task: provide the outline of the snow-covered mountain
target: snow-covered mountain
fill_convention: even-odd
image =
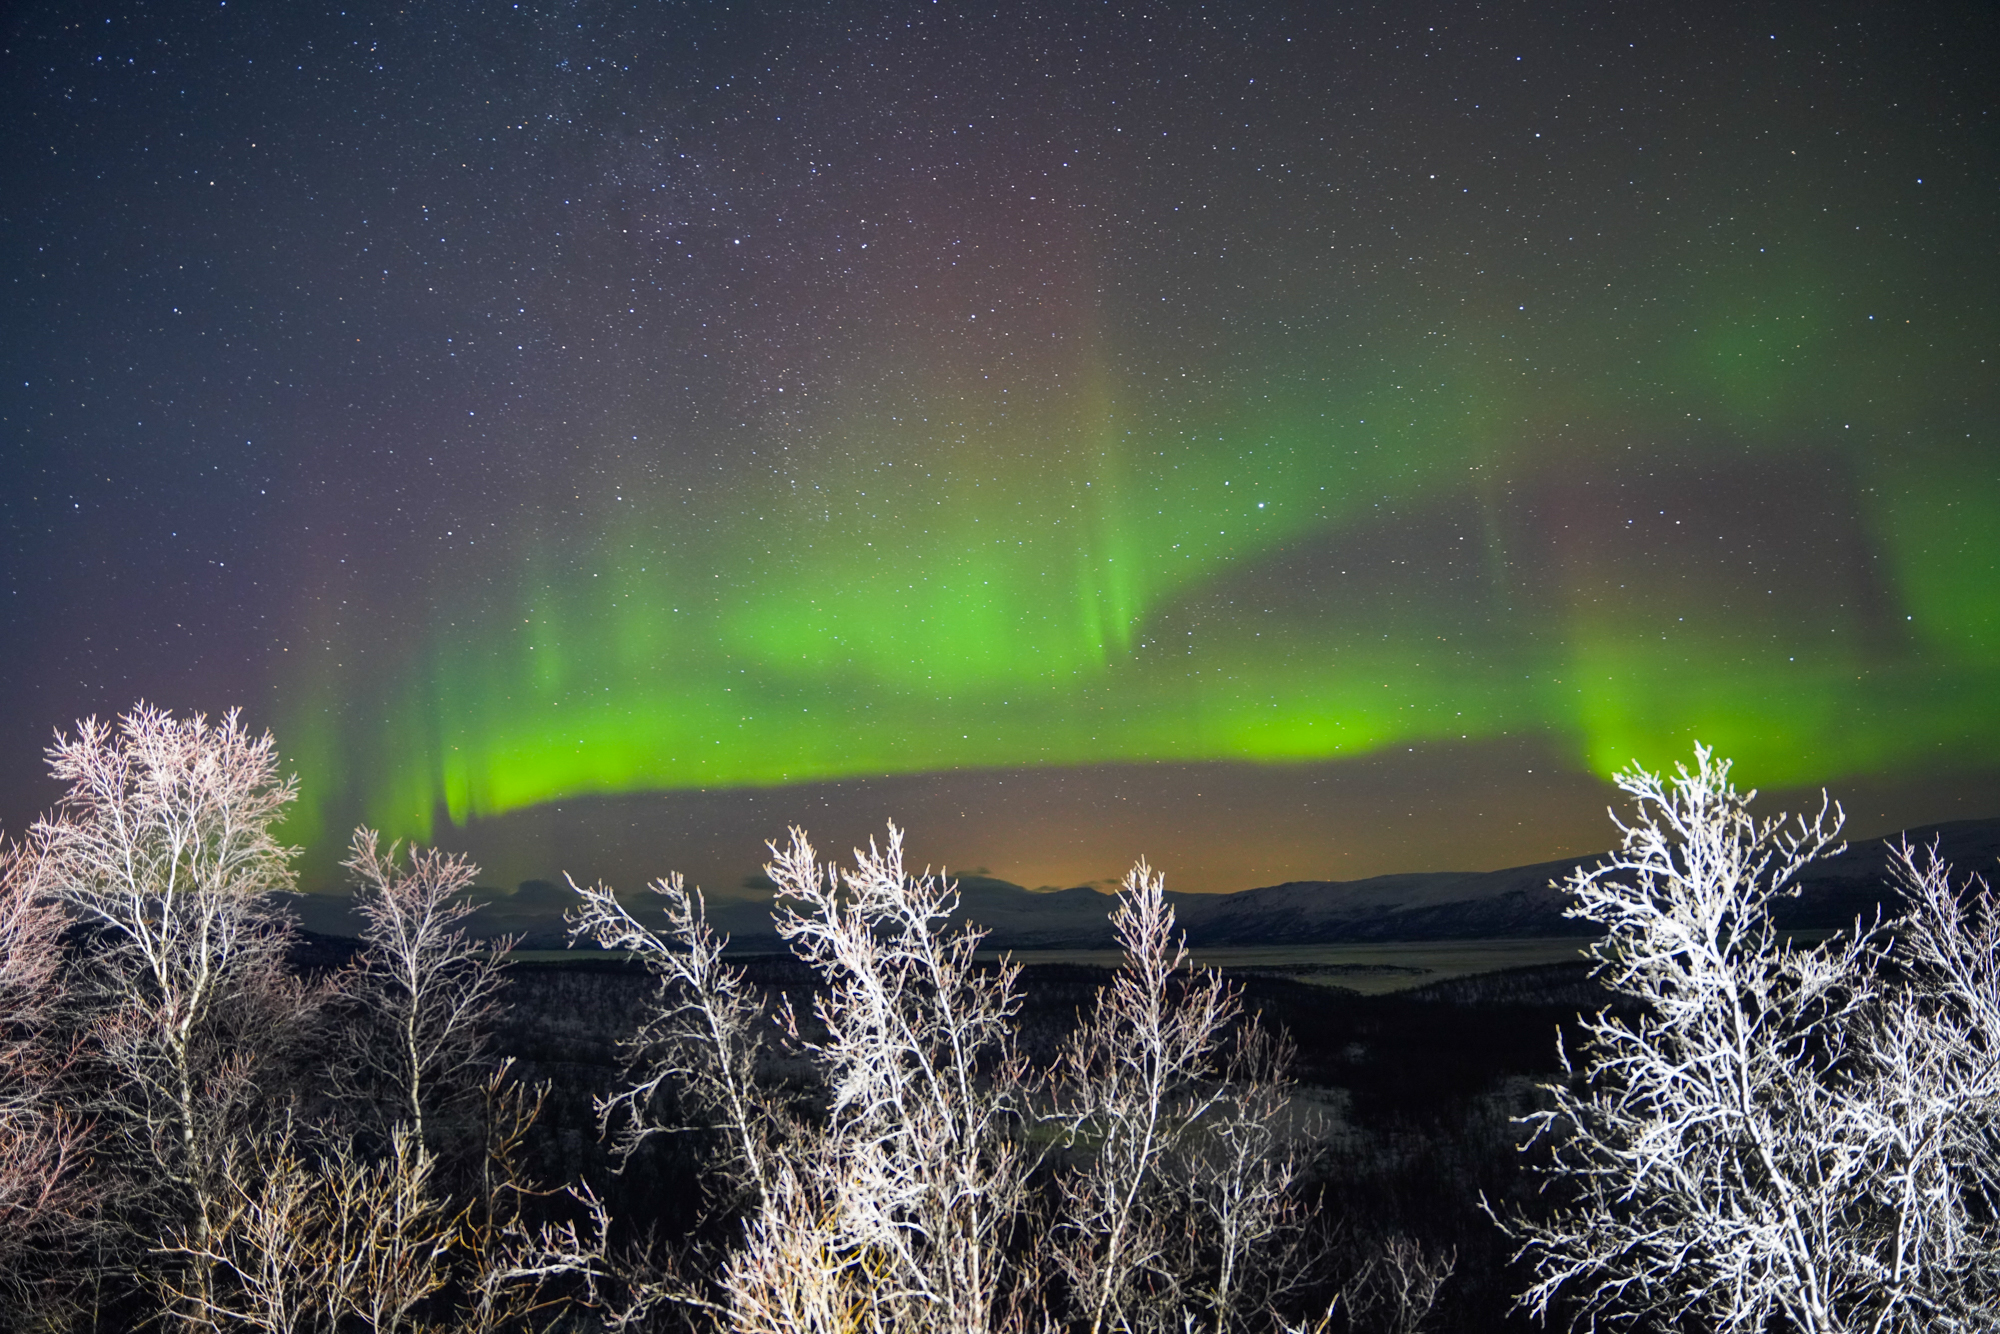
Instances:
[[[1169,893],[1181,924],[1194,946],[1304,945],[1370,941],[1473,939],[1591,934],[1590,926],[1563,917],[1568,898],[1557,886],[1577,867],[1597,864],[1604,854],[1484,872],[1404,873],[1350,881],[1299,881],[1223,895]],[[1885,839],[1866,840],[1807,869],[1797,898],[1780,902],[1778,921],[1789,929],[1843,927],[1880,905],[1893,912],[1896,899],[1888,876],[1889,846],[1905,838],[1920,847],[1934,842],[1961,874],[1987,874],[2000,852],[2000,818],[1919,827]],[[1035,892],[1000,879],[960,877],[961,916],[989,929],[988,945],[1001,948],[1103,948],[1111,945],[1111,896],[1088,887]],[[567,886],[529,880],[510,893],[482,888],[474,891],[485,901],[470,923],[478,935],[519,934],[528,948],[563,946],[562,911],[575,901]],[[709,898],[710,918],[738,950],[759,951],[778,949],[767,896],[741,890]],[[344,900],[299,895],[295,900],[305,926],[325,935],[352,935],[357,928]],[[647,895],[627,900],[643,915]]]

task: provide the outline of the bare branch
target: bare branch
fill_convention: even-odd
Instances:
[[[570,882],[582,902],[568,914],[571,938],[590,935],[605,949],[630,951],[659,977],[658,997],[627,1044],[626,1084],[615,1096],[597,1102],[601,1130],[620,1121],[614,1150],[626,1159],[648,1138],[668,1128],[653,1113],[666,1089],[673,1088],[686,1108],[721,1131],[728,1155],[725,1179],[735,1179],[726,1195],[763,1194],[770,1186],[770,1143],[783,1136],[782,1119],[756,1083],[756,1067],[769,1029],[768,1005],[738,969],[721,962],[728,941],[709,926],[703,895],[674,874],[649,886],[661,899],[667,922],[664,936],[642,925],[602,883],[586,888]]]
[[[804,832],[796,829],[765,870],[778,886],[778,933],[824,980],[815,1013],[826,1037],[801,1044],[816,1058],[828,1084],[831,1107],[826,1141],[816,1148],[820,1188],[804,1187],[802,1206],[834,1228],[831,1254],[849,1269],[880,1320],[967,1333],[989,1329],[1005,1294],[1007,1241],[1023,1203],[1027,1164],[1017,1139],[1026,1073],[1013,1041],[1019,967],[1007,961],[983,970],[972,959],[984,932],[948,925],[959,900],[955,884],[939,876],[905,874],[901,831],[891,823],[886,845],[856,850],[853,870],[822,869]]]
[[[67,976],[70,996],[88,1017],[88,1056],[109,1066],[94,1082],[101,1146],[136,1187],[123,1198],[170,1224],[206,1228],[229,1126],[256,1094],[262,1074],[321,997],[284,976],[283,955],[292,927],[269,896],[290,884],[292,850],[278,843],[271,829],[296,794],[295,780],[279,776],[273,738],[249,736],[235,711],[213,726],[199,714],[182,719],[142,703],[112,726],[87,719],[48,751],[52,772],[69,787],[53,813],[33,826],[23,855],[29,892],[59,902],[91,942]]]
[[[356,881],[355,905],[364,922],[362,938],[367,948],[357,960],[350,986],[373,1013],[389,1041],[363,1033],[356,1052],[362,1067],[390,1090],[397,1118],[413,1127],[421,1143],[433,1139],[431,1120],[441,1107],[471,1098],[477,1085],[466,1076],[482,1062],[505,981],[501,963],[513,943],[510,937],[480,945],[460,925],[477,907],[465,896],[479,871],[468,859],[431,849],[409,848],[406,864],[398,861],[399,844],[381,852],[375,830],[357,828],[345,866]]]
[[[63,1003],[61,972],[63,916],[55,902],[30,886],[26,863],[13,846],[0,846],[0,1284],[8,1301],[18,1307],[47,1298],[50,1283],[60,1286],[62,1273],[31,1261],[60,1253],[78,1241],[101,1194],[86,1174],[90,1127],[65,1105],[76,1051],[57,1036]]]
[[[227,1151],[205,1229],[181,1229],[162,1250],[191,1262],[159,1280],[167,1312],[180,1326],[201,1330],[252,1329],[284,1334],[339,1330],[349,1316],[384,1334],[416,1327],[411,1312],[446,1283],[445,1258],[456,1240],[455,1222],[430,1188],[433,1161],[407,1128],[397,1131],[387,1160],[365,1164],[340,1143],[315,1162],[290,1125],[238,1141]]]
[[[1061,1062],[1062,1118],[1085,1155],[1081,1169],[1061,1181],[1070,1243],[1058,1255],[1090,1334],[1131,1326],[1143,1301],[1155,1309],[1144,1318],[1158,1325],[1191,1299],[1191,1276],[1168,1250],[1170,1212],[1179,1207],[1166,1168],[1187,1149],[1197,1123],[1224,1107],[1228,1088],[1219,1080],[1218,1055],[1229,1028],[1241,1016],[1241,1000],[1213,970],[1192,970],[1160,875],[1142,860],[1125,875],[1112,921],[1126,960],[1112,984],[1100,992],[1093,1012],[1067,1046]],[[1248,1183],[1210,1177],[1214,1204],[1225,1207],[1229,1192]],[[1225,1297],[1218,1319],[1226,1322],[1233,1301]],[[1239,1137],[1252,1134],[1248,1123],[1236,1127]]]
[[[1434,1308],[1442,1288],[1456,1270],[1456,1250],[1432,1251],[1408,1235],[1394,1234],[1381,1241],[1364,1262],[1359,1272],[1343,1286],[1336,1304],[1345,1311],[1350,1329],[1363,1327],[1389,1334],[1417,1334]]]
[[[1610,928],[1595,950],[1601,977],[1645,1006],[1633,1022],[1602,1013],[1588,1022],[1583,1078],[1550,1087],[1554,1106],[1525,1120],[1548,1157],[1552,1216],[1503,1222],[1536,1275],[1521,1304],[1544,1314],[1559,1292],[1575,1297],[1588,1320],[1695,1316],[1724,1331],[1760,1331],[1777,1317],[1806,1332],[1991,1329],[1996,1321],[1993,1132],[1996,1125],[1994,919],[1983,891],[1970,921],[1961,915],[1942,868],[1904,851],[1898,865],[1912,907],[1891,934],[1874,925],[1810,948],[1780,941],[1768,911],[1808,859],[1831,847],[1839,810],[1825,806],[1813,821],[1754,820],[1725,763],[1697,746],[1697,767],[1666,782],[1634,768],[1618,780],[1640,807],[1619,855],[1569,881],[1578,914]]]
[[[793,1334],[924,1329],[960,1334],[1059,1329],[1065,1278],[1085,1321],[1103,1330],[1242,1328],[1290,1287],[1297,1220],[1291,1189],[1296,1169],[1279,1123],[1285,1104],[1282,1052],[1242,1023],[1241,1001],[1212,972],[1190,973],[1159,878],[1142,865],[1130,877],[1116,917],[1129,962],[1063,1064],[1063,1105],[1057,1118],[1084,1162],[1058,1192],[1071,1217],[1055,1226],[1029,1200],[1027,1180],[1050,1136],[1030,1133],[1048,1115],[1042,1082],[1016,1047],[1019,966],[974,962],[984,932],[951,924],[960,899],[948,878],[905,871],[902,831],[890,824],[886,841],[856,850],[851,869],[822,864],[802,830],[772,849],[778,934],[820,982],[809,1022],[786,1004],[778,1014],[786,1038],[823,1080],[824,1125],[781,1118],[755,1087],[763,1002],[722,958],[700,897],[675,876],[653,886],[666,903],[664,932],[640,925],[604,886],[582,890],[571,930],[642,956],[662,979],[659,1002],[642,1023],[629,1086],[604,1107],[626,1113],[625,1148],[662,1129],[648,1110],[666,1091],[728,1126],[740,1170],[756,1184],[754,1205],[713,1289],[662,1278],[643,1293],[733,1330]],[[1245,1036],[1233,1059],[1225,1053],[1231,1031]]]

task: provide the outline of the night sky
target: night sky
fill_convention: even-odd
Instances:
[[[896,816],[924,859],[1041,886],[1103,881],[1145,852],[1183,890],[1527,862],[1608,845],[1606,774],[1716,745],[1748,785],[1846,796],[1858,831],[2000,812],[1999,19],[1982,4],[1057,4],[203,3],[15,5],[0,69],[5,380],[0,395],[0,824],[16,834],[56,795],[39,758],[53,728],[134,703],[244,712],[275,732],[304,792],[288,831],[317,887],[355,821],[473,851],[496,884],[562,872],[737,882],[792,820],[839,846]]]

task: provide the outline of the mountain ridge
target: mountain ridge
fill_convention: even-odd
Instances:
[[[1300,880],[1217,895],[1168,891],[1188,944],[1198,947],[1298,945],[1593,935],[1592,925],[1564,917],[1570,898],[1557,886],[1578,868],[1599,865],[1610,853],[1598,853],[1482,872],[1403,872],[1346,881]],[[1877,910],[1893,914],[1898,899],[1889,879],[1890,848],[1904,838],[1920,848],[1934,843],[1959,876],[1984,875],[2000,854],[2000,817],[1925,825],[1854,843],[1837,856],[1814,861],[1799,875],[1799,895],[1778,900],[1773,917],[1788,930],[1837,929]],[[1115,944],[1109,919],[1114,897],[1088,886],[1036,891],[990,876],[956,876],[962,901],[955,920],[976,922],[987,930],[989,949],[1105,949]],[[512,893],[474,887],[484,901],[467,923],[477,937],[517,933],[524,948],[563,948],[566,944],[560,913],[576,899],[568,888],[546,881],[526,881]],[[768,902],[734,894],[709,898],[710,921],[742,952],[779,949]],[[345,900],[293,895],[304,926],[326,936],[353,936],[358,929]],[[641,910],[647,895],[627,900]]]

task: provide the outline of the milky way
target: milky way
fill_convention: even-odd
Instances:
[[[292,836],[326,849],[357,819],[422,838],[639,793],[763,789],[758,810],[884,776],[1068,773],[1101,800],[1107,773],[1160,764],[1258,794],[1398,753],[1450,773],[1520,752],[1576,778],[1683,757],[1698,737],[1767,787],[1985,780],[2000,738],[2000,444],[1995,435],[1995,19],[1985,6],[1063,5],[971,13],[952,5],[606,5],[495,7],[27,5],[8,36],[6,460],[5,815],[14,829],[48,798],[34,765],[50,727],[132,702],[247,710],[276,731],[305,792]],[[1036,829],[987,789],[979,819],[1032,841]],[[1270,874],[1319,875],[1307,851]],[[1071,873],[1118,868],[1092,848]]]

